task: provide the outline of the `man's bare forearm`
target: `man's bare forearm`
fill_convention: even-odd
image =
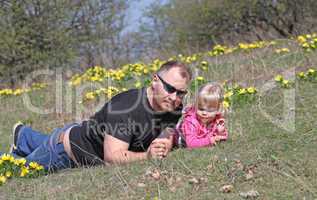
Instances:
[[[105,158],[105,162],[107,162],[113,164],[123,164],[132,162],[137,161],[145,160],[148,159],[147,152],[134,152],[126,150],[117,150],[119,151],[112,152],[109,156]]]

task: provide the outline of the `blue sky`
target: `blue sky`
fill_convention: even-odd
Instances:
[[[156,0],[134,0],[136,1],[132,1],[128,10],[127,17],[127,22],[128,26],[126,27],[126,31],[131,30],[136,30],[139,24],[140,19],[144,11],[149,5],[155,1]]]

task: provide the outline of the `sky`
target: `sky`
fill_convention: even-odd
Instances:
[[[126,27],[126,31],[133,30],[137,30],[137,27],[138,29],[140,19],[144,11],[149,5],[155,1],[156,0],[134,0],[136,1],[132,1],[128,10],[127,17],[127,22],[128,26]]]

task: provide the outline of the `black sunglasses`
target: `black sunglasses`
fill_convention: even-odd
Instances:
[[[176,93],[176,95],[180,97],[184,97],[187,93],[186,89],[185,91],[184,91],[176,89],[175,87],[166,82],[157,74],[156,75],[160,80],[163,84],[163,86],[165,90],[166,91],[170,94],[174,93],[175,91]]]

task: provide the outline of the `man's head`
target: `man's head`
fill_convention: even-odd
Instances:
[[[170,112],[175,110],[182,102],[183,99],[187,92],[187,88],[191,80],[192,76],[190,69],[185,65],[179,62],[175,61],[170,61],[163,64],[159,70],[154,74],[153,73],[151,88],[153,96],[152,105],[155,110],[162,111],[166,111]]]

